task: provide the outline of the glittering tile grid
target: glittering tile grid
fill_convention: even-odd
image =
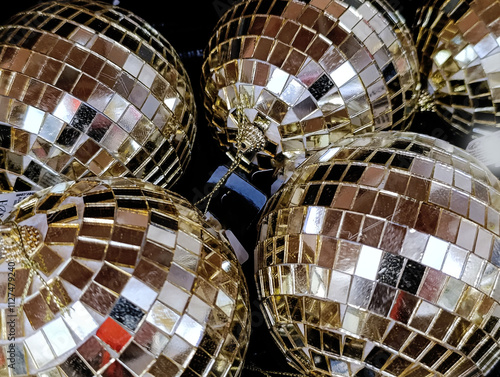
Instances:
[[[499,353],[500,282],[499,277],[500,256],[499,221],[500,197],[498,181],[464,152],[444,142],[426,137],[408,134],[383,133],[345,140],[342,145],[318,154],[291,178],[291,184],[271,200],[262,224],[256,260],[257,280],[264,307],[282,348],[289,351],[302,370],[315,369],[352,376],[364,367],[397,375],[405,371],[411,375],[428,375],[429,371],[437,371],[440,375],[465,376],[470,368],[480,373],[491,368]]]
[[[114,176],[133,174],[164,186],[173,184],[187,164],[195,131],[194,123],[195,111],[188,78],[171,46],[157,35],[148,34],[148,27],[138,33],[138,20],[106,5],[100,17],[91,13],[90,8],[102,9],[103,5],[95,4],[87,8],[77,7],[89,3],[81,2],[74,7],[51,3],[19,15],[14,22],[25,26],[12,25],[4,27],[0,37],[4,45],[1,66],[2,95],[12,98],[8,103],[4,99],[5,119],[1,119],[24,130],[12,129],[13,133],[20,132],[26,141],[20,145],[13,140],[10,149],[7,140],[4,147],[17,154],[7,153],[7,169],[10,173],[27,175],[29,182],[18,178],[13,186],[19,190],[30,186],[45,187],[58,180],[79,178],[87,175]],[[11,182],[4,178],[4,187]],[[30,133],[39,135],[36,141]],[[29,150],[30,156],[23,156]]]
[[[239,102],[247,109],[246,116],[265,131],[268,141],[266,152],[272,155],[283,152],[287,157],[323,148],[347,133],[367,130],[404,127],[408,125],[414,112],[418,74],[416,52],[412,46],[409,33],[397,15],[391,14],[383,2],[353,2],[349,5],[335,1],[313,1],[308,4],[294,1],[267,1],[246,1],[234,7],[220,20],[210,41],[204,66],[205,94],[205,105],[221,143],[234,142],[236,133],[234,109]]]
[[[492,0],[482,0],[480,1],[458,1],[452,2],[430,1],[420,10],[420,19],[416,29],[417,49],[421,57],[421,70],[435,96],[438,113],[448,122],[464,133],[479,135],[485,132],[493,132],[499,123],[498,115],[500,99],[498,60],[500,56],[500,23],[500,1]]]
[[[19,354],[16,365],[18,375],[32,374],[58,376],[74,375],[85,376],[139,376],[146,372],[153,376],[237,376],[241,370],[249,332],[249,309],[247,288],[232,250],[209,229],[195,209],[185,200],[174,194],[136,180],[93,181],[87,180],[42,192],[23,204],[10,218],[22,226],[32,226],[40,231],[43,240],[33,252],[35,260],[42,253],[45,268],[43,272],[60,301],[66,304],[69,312],[63,314],[53,300],[46,300],[47,293],[36,278],[32,286],[19,323],[16,344]],[[5,293],[1,298],[3,329],[8,320]],[[24,270],[19,266],[16,272],[22,278],[15,281],[22,294]],[[0,285],[3,293],[7,283],[7,274],[2,272]],[[5,345],[0,349],[4,360],[8,350]],[[2,333],[3,344],[7,344],[6,334]],[[0,367],[7,372],[7,362]]]

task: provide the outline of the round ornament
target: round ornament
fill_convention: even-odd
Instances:
[[[238,376],[242,367],[250,330],[250,318],[247,286],[239,265],[228,242],[204,221],[200,212],[182,198],[155,185],[134,179],[115,178],[108,180],[87,179],[76,182],[64,183],[39,191],[18,205],[1,227],[2,255],[0,278],[1,293],[0,306],[2,326],[7,331],[0,341],[0,372],[20,376],[159,376],[199,375]]]
[[[305,374],[317,376],[447,376],[458,377],[486,375],[498,360],[500,329],[500,182],[482,164],[462,150],[444,141],[418,134],[390,131],[349,137],[309,158],[270,200],[260,222],[260,238],[256,252],[256,279],[265,317],[278,344],[294,366]]]
[[[13,17],[8,25],[0,27],[0,152],[2,163],[0,169],[0,189],[21,191],[41,189],[60,182],[92,176],[105,177],[134,176],[164,187],[171,186],[183,172],[189,160],[195,132],[195,104],[189,78],[172,46],[153,28],[143,20],[126,10],[101,2],[82,0],[71,2],[44,2]]]
[[[237,2],[220,20],[209,43],[203,68],[203,81],[207,116],[217,138],[224,147],[243,154],[244,165],[268,169],[284,159],[298,159],[327,146],[347,134],[386,129],[401,129],[408,126],[415,111],[419,83],[417,56],[410,34],[402,19],[384,0],[344,2],[340,1],[316,0],[304,2],[294,0],[260,1]]]
[[[427,90],[432,96],[435,111],[449,124],[456,128],[462,136],[469,141],[474,137],[498,131],[500,122],[497,114],[500,103],[500,67],[498,63],[500,56],[500,22],[500,1],[484,1],[480,0],[464,1],[460,0],[454,2],[430,1],[421,10],[415,33],[417,48],[419,53],[421,72]]]

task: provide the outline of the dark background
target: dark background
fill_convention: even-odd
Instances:
[[[144,0],[121,0],[118,5],[134,12],[156,28],[172,44],[179,54],[189,75],[198,102],[198,131],[191,162],[186,173],[172,189],[194,202],[200,199],[210,191],[212,185],[207,183],[211,175],[218,167],[228,164],[228,160],[219,148],[209,132],[202,105],[202,92],[200,83],[203,53],[215,24],[225,11],[239,0],[162,1]],[[256,224],[260,210],[244,199],[245,192],[261,197],[268,197],[272,178],[268,171],[248,176],[239,173],[242,180],[230,189],[225,187],[214,197],[210,209],[226,228],[230,228],[237,236],[250,255],[250,259],[243,266],[251,293],[252,311],[252,334],[247,356],[243,377],[258,376],[275,376],[282,373],[298,373],[288,366],[284,357],[275,345],[268,331],[258,306],[253,275],[253,250],[256,240]],[[465,148],[464,140],[459,137],[439,118],[433,113],[418,113],[410,130],[419,132],[443,139]],[[5,24],[12,15],[44,1],[38,0],[3,0],[0,10],[0,24]],[[388,2],[404,16],[409,26],[414,24],[417,10],[425,0],[388,0]],[[500,376],[500,365],[487,376],[490,377]],[[114,0],[104,0],[110,4]]]

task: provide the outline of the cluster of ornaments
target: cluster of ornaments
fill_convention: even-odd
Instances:
[[[45,2],[13,17],[8,25],[0,27],[0,187],[2,191],[38,191],[13,209],[0,228],[3,254],[0,269],[2,336],[0,343],[0,375],[51,377],[76,376],[237,376],[241,372],[250,332],[250,318],[248,288],[240,266],[228,241],[204,219],[201,213],[186,200],[163,188],[172,186],[185,170],[190,159],[195,133],[196,112],[193,92],[188,76],[172,46],[154,29],[136,15],[105,3],[84,0],[71,2]]]
[[[414,30],[385,0],[245,0],[234,5],[219,21],[208,44],[202,69],[202,86],[207,123],[223,150],[247,172],[272,169],[291,177],[268,201],[258,226],[259,236],[255,252],[255,277],[264,316],[276,343],[292,366],[307,376],[482,377],[491,371],[500,355],[500,183],[496,177],[472,155],[442,140],[407,132],[421,106],[431,107],[467,139],[497,131],[500,106],[500,0],[429,1],[421,10]],[[187,169],[196,132],[195,97],[188,76],[172,46],[150,25],[126,10],[100,2],[81,0],[69,2],[44,2],[15,16],[0,29],[0,191],[38,191],[15,207],[0,228],[2,255],[0,270],[0,314],[2,334],[0,342],[0,375],[47,377],[86,376],[153,376],[240,377],[250,334],[250,300],[245,278],[228,241],[185,199],[168,190]],[[8,340],[9,318],[15,318],[15,341]],[[8,290],[9,275],[16,271],[16,290]]]

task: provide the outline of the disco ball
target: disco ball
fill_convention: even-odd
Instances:
[[[107,177],[134,176],[165,187],[173,184],[184,170],[189,160],[195,132],[195,104],[189,79],[174,49],[160,34],[143,20],[126,10],[100,2],[83,0],[71,2],[44,2],[14,16],[7,25],[0,27],[0,155],[0,189],[17,191],[36,190],[61,182],[90,176]]]
[[[207,117],[217,138],[224,148],[241,150],[245,154],[244,165],[266,169],[273,167],[285,158],[298,159],[327,146],[347,134],[386,129],[402,129],[408,126],[416,109],[419,81],[417,55],[410,34],[401,17],[383,0],[349,2],[316,0],[310,2],[292,1],[255,1],[238,2],[221,18],[210,40],[203,68],[203,82]]]
[[[481,0],[445,2],[432,0],[428,2],[421,10],[415,33],[417,46],[420,56],[420,64],[422,75],[427,85],[427,90],[432,94],[436,112],[447,122],[454,127],[464,139],[468,141],[477,136],[497,131],[500,123],[497,113],[500,106],[500,67],[498,63],[500,56],[500,29],[498,25],[500,17],[500,1],[479,1]]]
[[[448,143],[428,136],[401,132],[380,132],[346,138],[333,147],[318,152],[308,159],[270,200],[260,222],[260,237],[256,252],[256,279],[264,314],[277,343],[293,365],[303,373],[320,376],[484,376],[500,358],[500,278],[500,183],[486,168],[464,151]]]
[[[39,191],[19,204],[0,228],[3,260],[0,265],[0,286],[2,290],[0,305],[2,328],[7,330],[0,342],[1,372],[19,376],[159,376],[238,376],[241,370],[250,332],[249,298],[245,280],[229,243],[204,221],[199,211],[182,198],[157,186],[134,179],[115,178],[108,180],[90,179],[61,184]]]

